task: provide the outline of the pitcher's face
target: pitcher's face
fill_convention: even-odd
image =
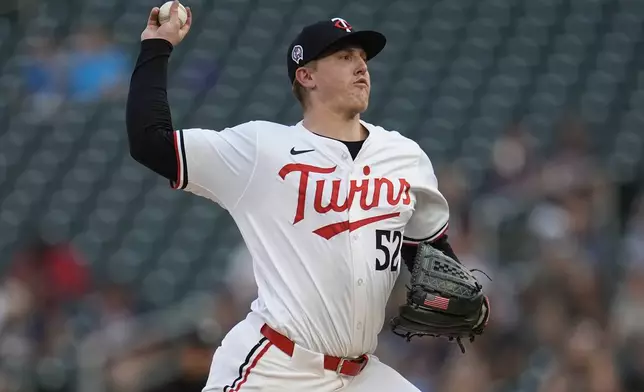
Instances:
[[[323,102],[327,106],[338,111],[346,111],[352,113],[362,113],[367,109],[370,95],[370,77],[367,65],[367,55],[363,49],[354,47],[348,47],[335,52],[316,61],[316,67],[311,76],[316,87],[312,92],[315,96],[315,100]]]

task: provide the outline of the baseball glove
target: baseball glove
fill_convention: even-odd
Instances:
[[[469,270],[465,269],[463,265],[427,243],[420,243],[418,247],[411,274],[411,283],[408,287],[407,302],[399,308],[399,315],[391,319],[391,326],[394,333],[405,338],[409,341],[415,336],[445,337],[450,340],[456,340],[463,353],[466,351],[460,339],[468,337],[472,343],[476,335],[482,334],[489,320],[490,308],[488,299],[483,293],[481,285]]]

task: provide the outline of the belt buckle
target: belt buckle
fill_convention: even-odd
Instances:
[[[337,367],[336,370],[336,374],[340,375],[340,373],[342,369],[344,363],[347,359],[343,357],[341,357]]]

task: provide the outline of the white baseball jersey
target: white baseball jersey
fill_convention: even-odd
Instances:
[[[301,123],[291,126],[262,121],[253,121],[219,131],[190,129],[175,131],[178,166],[178,181],[172,186],[212,200],[228,210],[235,221],[251,254],[258,288],[258,297],[251,306],[269,325],[309,350],[335,356],[352,357],[375,351],[378,335],[384,323],[385,307],[399,272],[404,267],[400,253],[403,240],[416,241],[438,237],[446,230],[448,221],[448,204],[437,188],[437,181],[430,160],[417,144],[397,133],[363,122],[370,133],[354,161],[344,143],[309,132]]]

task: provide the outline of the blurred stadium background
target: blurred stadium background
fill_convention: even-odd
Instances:
[[[452,205],[452,243],[466,264],[488,271],[494,282],[485,284],[492,296],[493,316],[490,330],[462,355],[455,345],[431,338],[407,344],[384,328],[377,354],[425,392],[644,392],[644,213],[642,147],[644,136],[644,0],[338,0],[185,0],[196,15],[193,30],[172,56],[169,94],[176,126],[218,129],[255,118],[294,124],[300,111],[291,95],[284,66],[287,44],[305,23],[339,15],[358,28],[378,28],[388,36],[388,48],[369,65],[374,86],[367,120],[417,139],[436,165],[441,189]],[[167,188],[167,182],[136,164],[129,156],[124,123],[125,98],[143,27],[154,0],[2,0],[0,12],[0,391],[150,392],[199,391],[204,382],[212,353],[223,333],[244,316],[255,293],[249,258],[228,213],[206,200]],[[390,300],[390,315],[403,298],[402,283]]]

